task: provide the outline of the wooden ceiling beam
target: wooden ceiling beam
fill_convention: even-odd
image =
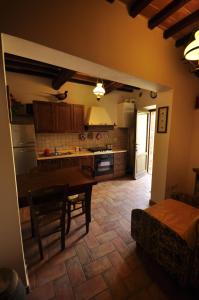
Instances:
[[[106,0],[107,2],[112,3],[116,0]]]
[[[199,9],[197,9],[197,10],[183,19],[172,26],[166,30],[165,30],[163,35],[165,39],[166,39],[174,35],[186,27],[198,21],[199,21]]]
[[[5,53],[5,62],[6,64],[21,65],[26,66],[30,68],[42,68],[48,70],[53,70],[56,72],[60,71],[61,69],[61,68],[54,65],[49,64],[38,61],[33,60],[28,58],[21,57],[16,55]]]
[[[57,77],[52,80],[52,85],[53,89],[58,90],[65,82],[69,81],[69,79],[73,77],[76,72],[72,70],[64,69],[62,69],[58,75]]]
[[[148,27],[151,29],[155,28],[157,26],[161,23],[171,15],[176,12],[176,11],[182,7],[188,2],[191,0],[174,0],[167,5],[150,19],[148,23]]]
[[[124,84],[116,82],[110,82],[109,84],[105,85],[104,89],[105,87],[105,94],[109,94],[110,93],[114,90],[115,90],[124,86]]]
[[[139,1],[141,0],[135,0],[137,1],[134,0],[131,5],[129,9],[129,12],[130,16],[135,17],[149,4],[153,1],[151,0],[145,0]]]
[[[190,41],[192,34],[192,32],[188,34],[177,40],[176,39],[175,45],[176,47],[180,47],[185,45]]]
[[[48,66],[30,64],[26,62],[21,62],[9,60],[6,60],[5,62],[5,66],[7,71],[23,73],[27,74],[34,75],[38,76],[38,74],[46,74],[45,78],[46,77],[50,77],[52,78],[56,76],[57,74],[57,70],[53,68],[52,70],[51,66],[47,67]]]

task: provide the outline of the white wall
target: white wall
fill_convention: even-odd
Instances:
[[[0,191],[1,195],[0,200],[0,266],[15,269],[21,277],[26,284],[26,274],[23,253],[20,224],[19,221],[19,213],[16,186],[14,165],[12,149],[10,129],[8,114],[7,102],[5,85],[6,83],[4,76],[4,66],[2,60],[2,52],[0,49],[0,103],[1,101],[0,110],[0,182]],[[1,50],[1,44],[0,47]]]

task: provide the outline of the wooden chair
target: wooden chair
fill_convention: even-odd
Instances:
[[[86,224],[86,231],[88,234],[89,228],[88,226],[90,221],[88,218],[88,209],[85,204],[85,193],[81,193],[76,195],[68,196],[66,200],[67,212],[67,225],[66,234],[68,234],[70,230],[71,223],[71,219],[79,216],[80,215],[85,214]],[[79,214],[72,216],[72,212],[77,211],[77,210],[81,210]]]
[[[52,186],[47,188],[43,188],[35,191],[29,191],[29,199],[31,218],[32,232],[32,236],[37,238],[41,260],[44,257],[43,252],[42,241],[42,237],[46,237],[52,234],[60,231],[61,235],[61,249],[64,250],[65,248],[65,232],[66,204],[66,200],[68,193],[68,186]],[[51,225],[56,225],[53,229]]]

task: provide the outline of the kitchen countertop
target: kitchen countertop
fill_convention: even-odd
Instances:
[[[116,149],[114,150],[110,150],[103,152],[104,151],[95,153],[88,151],[79,151],[77,152],[69,150],[64,152],[71,152],[73,153],[71,154],[65,154],[62,152],[63,154],[57,155],[53,155],[45,156],[41,154],[40,153],[37,157],[37,160],[42,160],[57,159],[64,158],[77,157],[88,156],[92,156],[104,154],[110,154],[126,152],[128,151],[124,149]]]

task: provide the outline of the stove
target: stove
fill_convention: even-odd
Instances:
[[[107,149],[107,147],[103,146],[105,147],[94,147],[87,149],[90,151],[94,153],[99,155],[95,155],[94,162],[94,176],[96,176],[108,174],[112,174],[113,172],[113,165],[114,159],[113,155],[112,150]]]
[[[108,149],[106,146],[102,146],[100,147],[94,147],[88,148],[88,151],[92,152],[96,154],[100,153],[104,154],[102,153],[112,153],[112,149]]]

